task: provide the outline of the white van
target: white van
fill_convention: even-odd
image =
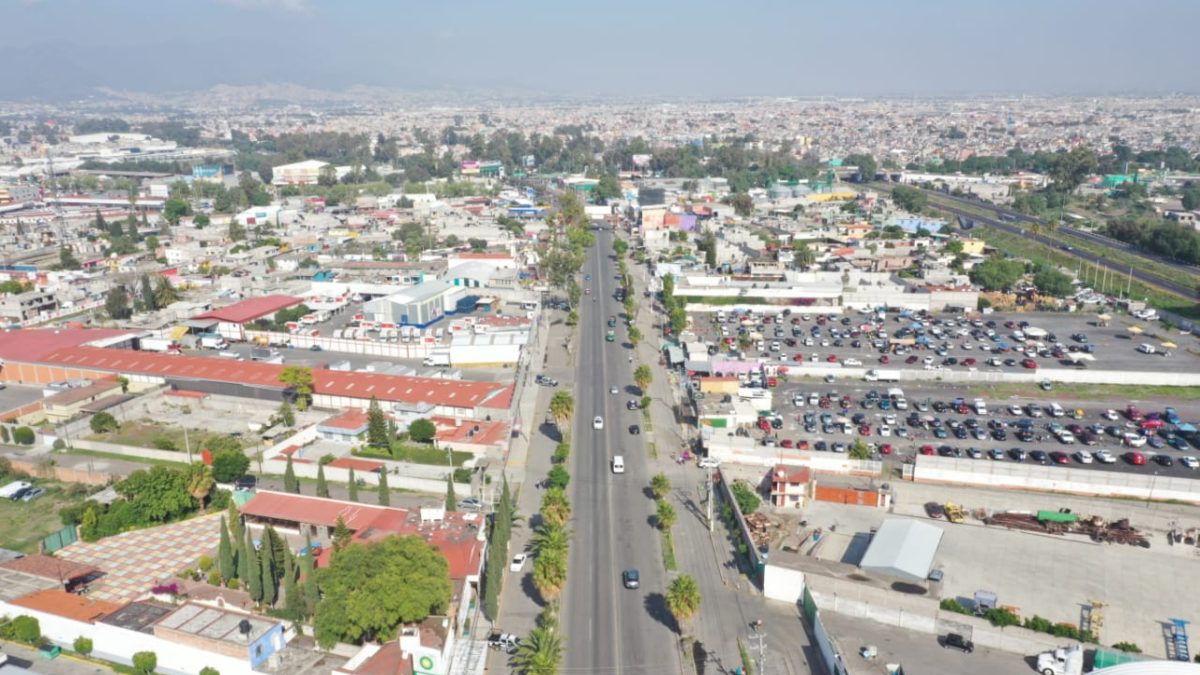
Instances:
[[[625,467],[624,463],[623,456],[619,455],[614,455],[612,462],[612,472],[615,474],[623,474],[625,471]]]
[[[1049,410],[1052,417],[1063,417],[1065,414],[1065,410],[1056,402],[1052,402],[1049,407]]]

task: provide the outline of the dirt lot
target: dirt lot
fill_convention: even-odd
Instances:
[[[73,492],[70,485],[38,479],[33,484],[47,489],[47,493],[31,502],[11,501],[7,499],[0,499],[0,547],[28,553],[36,553],[41,539],[62,527],[58,513],[61,508],[81,502],[84,498],[83,492]],[[3,485],[16,479],[16,477],[7,476],[0,479]]]

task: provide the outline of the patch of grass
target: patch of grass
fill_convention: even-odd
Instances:
[[[65,485],[54,481],[34,479],[35,485],[48,489],[46,493],[32,502],[25,502],[0,499],[0,547],[16,550],[26,553],[37,553],[40,542],[44,537],[64,527],[58,515],[60,508],[80,503],[85,499],[83,494],[71,495]],[[6,483],[10,480],[5,478]]]
[[[743,670],[746,675],[753,675],[754,671],[753,667],[754,663],[748,652],[747,648],[741,638],[739,636],[737,642]]]
[[[186,452],[189,442],[193,451],[197,453],[204,444],[205,439],[213,435],[210,431],[189,428],[186,439],[183,427],[161,424],[152,420],[139,420],[123,423],[117,431],[91,435],[88,440],[98,441],[130,446],[171,451]]]
[[[1051,392],[1045,392],[1035,385],[1015,383],[1001,383],[965,388],[970,393],[986,393],[996,397],[1018,396],[1039,399],[1075,399],[1088,401],[1112,399],[1121,400],[1146,400],[1161,399],[1169,401],[1193,401],[1200,400],[1200,387],[1180,387],[1160,385],[1133,385],[1078,383],[1055,383]]]
[[[110,459],[149,465],[176,466],[180,464],[187,464],[187,454],[184,452],[180,452],[178,461],[172,461],[168,460],[147,458],[125,455],[118,452],[112,452],[88,450],[71,447],[66,450],[67,454],[93,457],[105,459]],[[199,460],[199,453],[194,451],[193,458]]]
[[[390,453],[383,449],[362,447],[355,454],[360,457],[387,459],[423,464],[442,466],[446,466],[448,454],[452,465],[459,468],[465,462],[473,457],[472,453],[457,451],[448,452],[432,445],[396,442],[393,446]]]
[[[671,533],[667,531],[660,532],[662,544],[664,562],[664,566],[667,571],[675,571],[677,566]]]
[[[648,442],[647,447],[651,458],[656,459],[658,458],[658,453],[656,443],[652,442]]]

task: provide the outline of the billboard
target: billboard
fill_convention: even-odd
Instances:
[[[633,167],[644,168],[648,167],[652,159],[652,154],[634,154],[631,159]]]
[[[477,174],[480,170],[480,162],[476,160],[466,160],[461,162],[460,169],[462,174]]]

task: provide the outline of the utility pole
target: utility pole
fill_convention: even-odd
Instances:
[[[192,462],[192,457],[188,433],[187,425],[185,423],[183,426],[185,445],[189,466]]]
[[[758,663],[758,672],[764,674],[767,672],[765,667],[766,661],[766,634],[761,631],[761,622],[756,622],[754,630],[749,639],[757,650],[758,654],[757,665]]]

